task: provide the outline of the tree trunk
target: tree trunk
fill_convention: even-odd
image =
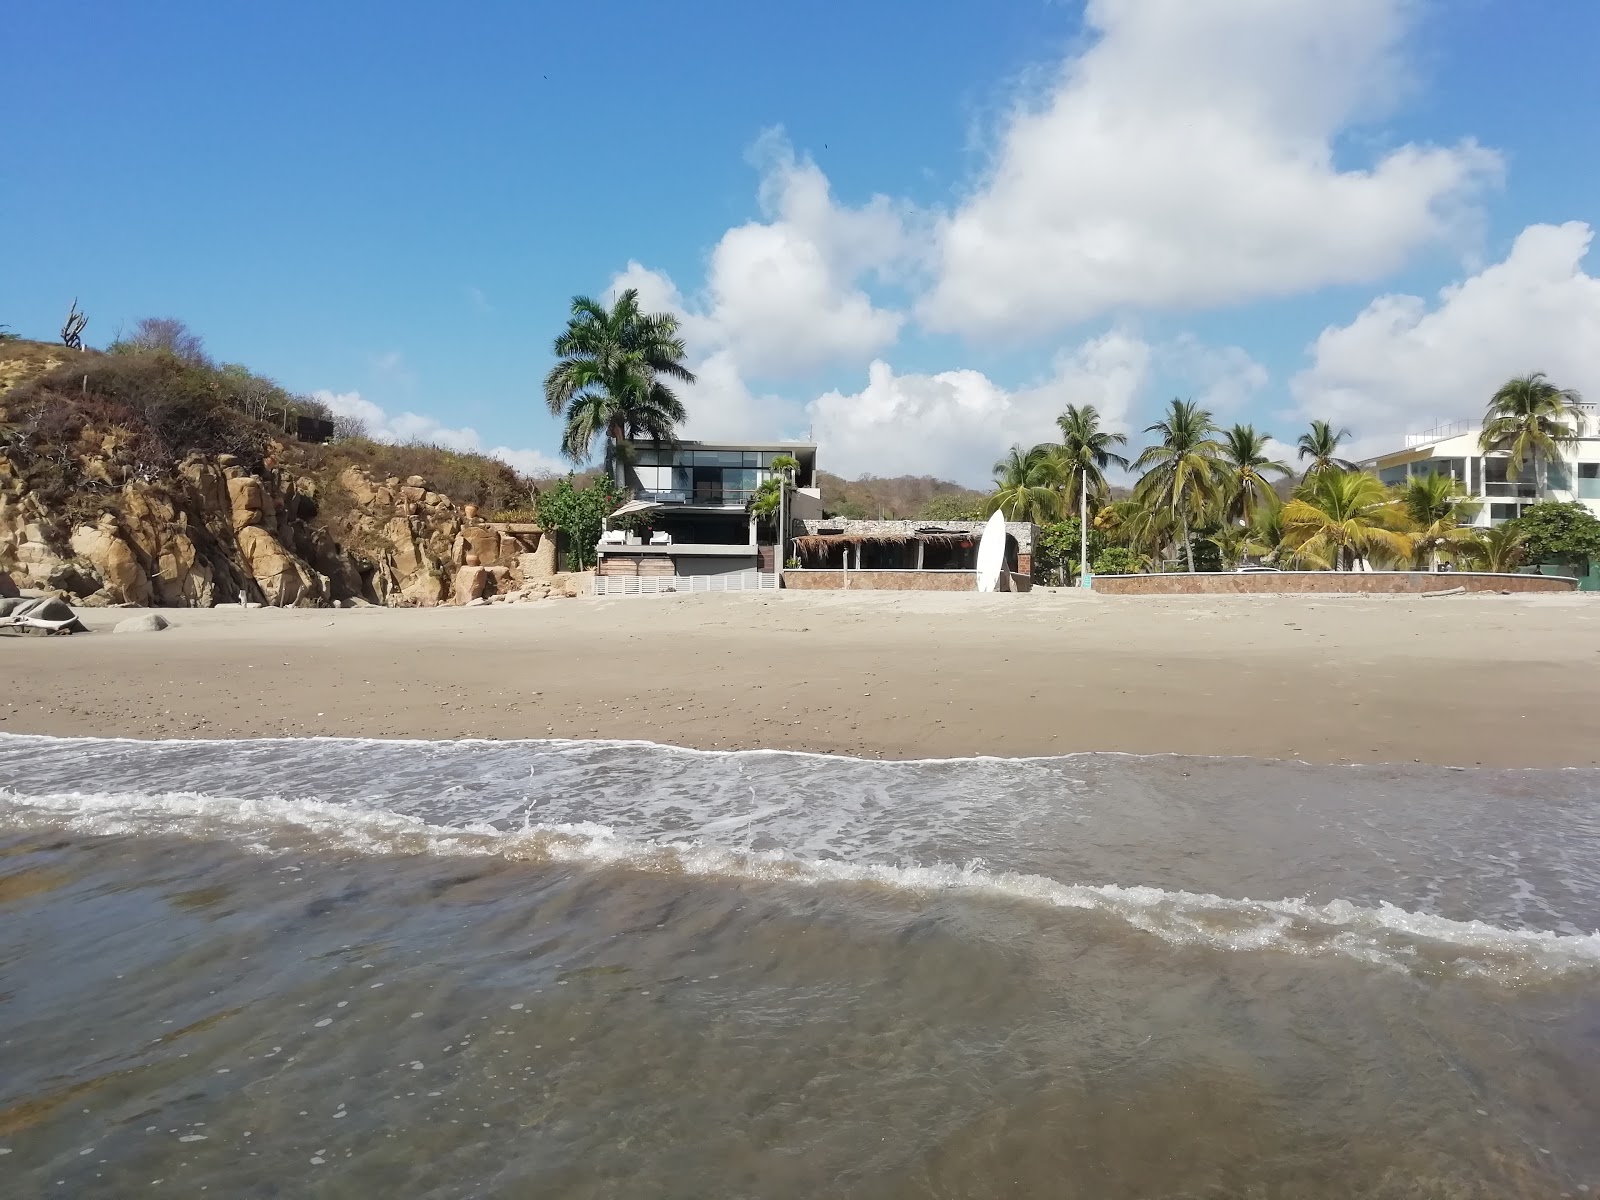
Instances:
[[[1188,527],[1186,514],[1180,513],[1180,523],[1187,562],[1188,573],[1195,573],[1195,568],[1192,544]]]

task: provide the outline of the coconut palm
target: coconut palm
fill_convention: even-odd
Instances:
[[[1081,516],[1081,499],[1086,490],[1096,503],[1102,501],[1109,490],[1103,471],[1112,464],[1126,471],[1129,467],[1128,459],[1112,448],[1127,444],[1126,435],[1101,429],[1099,411],[1092,405],[1069,405],[1056,421],[1062,435],[1062,447],[1056,452],[1065,465],[1066,508],[1068,512]]]
[[[677,334],[677,318],[667,313],[647,314],[640,310],[636,289],[625,290],[610,308],[585,296],[574,297],[566,330],[553,343],[559,360],[545,378],[545,398],[551,413],[565,419],[560,451],[577,464],[589,460],[595,439],[605,437],[608,470],[622,440],[644,437],[658,443],[673,441],[676,427],[686,419],[685,408],[665,379],[694,383],[695,375],[682,364],[687,350]]]
[[[1035,446],[1025,452],[1019,444],[1012,447],[1006,458],[994,464],[995,490],[986,503],[985,514],[1001,511],[1009,521],[1031,521],[1042,524],[1059,518],[1062,511],[1061,485],[1065,474],[1056,447],[1048,443]]]
[[[1253,513],[1247,530],[1242,552],[1271,565],[1278,565],[1280,559],[1285,557],[1285,534],[1282,517],[1283,506],[1274,496],[1272,502],[1259,505]]]
[[[1505,523],[1485,530],[1476,531],[1476,538],[1462,547],[1465,556],[1477,567],[1485,571],[1497,573],[1513,573],[1526,557],[1527,532],[1512,523]]]
[[[1354,463],[1338,456],[1338,448],[1351,437],[1349,429],[1334,430],[1329,421],[1313,420],[1307,433],[1300,435],[1297,444],[1299,460],[1311,459],[1303,478],[1331,469],[1346,471],[1354,469]]]
[[[1221,479],[1224,499],[1223,516],[1226,521],[1248,523],[1257,508],[1263,504],[1276,504],[1277,498],[1267,474],[1285,477],[1293,473],[1286,464],[1266,457],[1269,435],[1256,431],[1252,425],[1236,424],[1222,437]]]
[[[1582,427],[1581,397],[1576,390],[1558,388],[1541,371],[1506,381],[1489,400],[1479,446],[1483,453],[1507,453],[1507,479],[1516,478],[1530,459],[1533,463],[1540,497],[1547,491],[1548,461],[1576,443]]]
[[[1113,502],[1102,507],[1093,519],[1094,528],[1102,533],[1111,544],[1123,546],[1143,562],[1160,562],[1165,548],[1173,542],[1175,523],[1166,509],[1152,508],[1132,498]]]
[[[1134,488],[1134,498],[1146,507],[1164,512],[1177,524],[1190,572],[1195,570],[1190,534],[1191,523],[1202,517],[1221,495],[1219,468],[1223,449],[1212,437],[1217,431],[1210,412],[1189,401],[1172,399],[1166,418],[1145,429],[1160,436],[1160,442],[1143,450],[1133,467],[1146,472]]]
[[[1414,543],[1405,531],[1410,524],[1403,508],[1373,473],[1358,471],[1324,470],[1311,473],[1281,510],[1286,545],[1292,548],[1297,561],[1324,569],[1349,570],[1356,560],[1377,557],[1392,559],[1410,558]]]
[[[1398,494],[1398,500],[1413,528],[1414,560],[1419,566],[1425,562],[1436,570],[1439,551],[1443,549],[1458,549],[1473,542],[1476,535],[1466,524],[1474,519],[1481,506],[1469,498],[1457,480],[1431,472],[1424,476],[1412,476]]]

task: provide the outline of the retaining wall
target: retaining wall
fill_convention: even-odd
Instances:
[[[783,572],[782,585],[785,589],[804,590],[877,590],[976,591],[976,571],[857,570],[791,570]],[[1032,577],[1018,573],[1010,573],[1010,591],[1022,592],[1032,590]]]
[[[1171,573],[1093,577],[1093,591],[1110,595],[1202,595],[1255,593],[1418,594],[1463,588],[1469,592],[1562,592],[1576,590],[1578,580],[1568,577],[1537,575],[1464,572],[1309,572],[1215,573]]]

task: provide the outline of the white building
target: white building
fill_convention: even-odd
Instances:
[[[1579,501],[1600,517],[1600,413],[1594,403],[1582,403],[1578,443],[1566,450],[1562,459],[1545,464],[1546,486],[1541,493],[1532,462],[1527,462],[1518,476],[1509,478],[1505,453],[1483,454],[1479,446],[1481,422],[1457,422],[1405,436],[1405,447],[1367,460],[1360,464],[1387,484],[1404,484],[1408,477],[1434,473],[1454,477],[1482,507],[1471,524],[1484,528],[1517,518],[1527,506],[1542,501]]]

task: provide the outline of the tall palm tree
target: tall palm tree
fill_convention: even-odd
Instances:
[[[1414,543],[1405,531],[1410,524],[1404,510],[1374,474],[1357,471],[1325,470],[1312,473],[1283,507],[1282,517],[1285,539],[1299,561],[1325,569],[1350,570],[1356,560],[1378,556],[1401,559],[1411,557]]]
[[[552,414],[565,418],[561,452],[578,464],[590,458],[595,439],[606,437],[605,460],[609,470],[621,440],[645,437],[657,443],[674,441],[676,427],[687,418],[685,408],[664,378],[692,384],[696,377],[683,363],[687,350],[677,334],[677,319],[669,313],[642,313],[636,288],[624,291],[610,308],[585,296],[574,297],[566,330],[554,340],[554,352],[559,360],[545,378],[545,399]]]
[[[1450,476],[1431,472],[1424,476],[1412,476],[1398,494],[1399,502],[1413,528],[1411,533],[1414,543],[1414,561],[1419,565],[1426,564],[1436,569],[1440,548],[1458,549],[1473,542],[1477,533],[1466,525],[1475,517],[1481,505],[1469,499],[1460,484]]]
[[[1506,523],[1479,531],[1474,541],[1463,548],[1475,567],[1494,573],[1512,573],[1525,560],[1527,533],[1512,523]]]
[[[1024,451],[1020,445],[1014,445],[1005,458],[994,464],[995,490],[986,503],[985,511],[988,515],[1000,510],[1009,521],[1031,521],[1041,524],[1058,518],[1062,511],[1061,485],[1064,475],[1057,448],[1050,444],[1041,444]]]
[[[1163,511],[1178,524],[1190,574],[1195,571],[1190,532],[1191,522],[1203,516],[1220,496],[1219,467],[1223,449],[1212,437],[1217,431],[1210,412],[1189,401],[1172,399],[1167,416],[1144,430],[1159,435],[1160,442],[1143,450],[1133,467],[1146,472],[1134,488],[1134,498],[1146,507]]]
[[[1291,475],[1291,469],[1280,461],[1268,459],[1266,448],[1270,435],[1256,431],[1252,425],[1235,424],[1223,437],[1221,473],[1224,497],[1224,518],[1230,522],[1249,522],[1257,508],[1264,504],[1277,504],[1277,496],[1265,474],[1269,473],[1284,477]]]
[[[1057,419],[1063,443],[1058,453],[1066,468],[1066,507],[1068,512],[1081,516],[1082,498],[1086,490],[1097,504],[1109,493],[1103,470],[1114,464],[1124,470],[1129,469],[1129,460],[1112,448],[1128,443],[1126,435],[1101,429],[1099,411],[1092,405],[1069,405]]]
[[[1561,457],[1562,451],[1576,444],[1582,425],[1581,397],[1575,389],[1559,389],[1540,371],[1506,381],[1489,400],[1479,446],[1484,454],[1502,452],[1507,454],[1507,478],[1515,478],[1531,458],[1534,466],[1539,494],[1542,499],[1547,489],[1549,459]]]
[[[1285,537],[1282,515],[1284,506],[1274,497],[1273,502],[1258,506],[1251,518],[1242,550],[1246,554],[1276,566],[1283,556]]]
[[[1338,448],[1351,437],[1349,429],[1334,430],[1329,421],[1313,420],[1307,433],[1301,435],[1297,441],[1298,457],[1301,461],[1308,458],[1312,461],[1302,477],[1308,479],[1313,475],[1330,469],[1349,471],[1354,469],[1354,463],[1338,456]]]

